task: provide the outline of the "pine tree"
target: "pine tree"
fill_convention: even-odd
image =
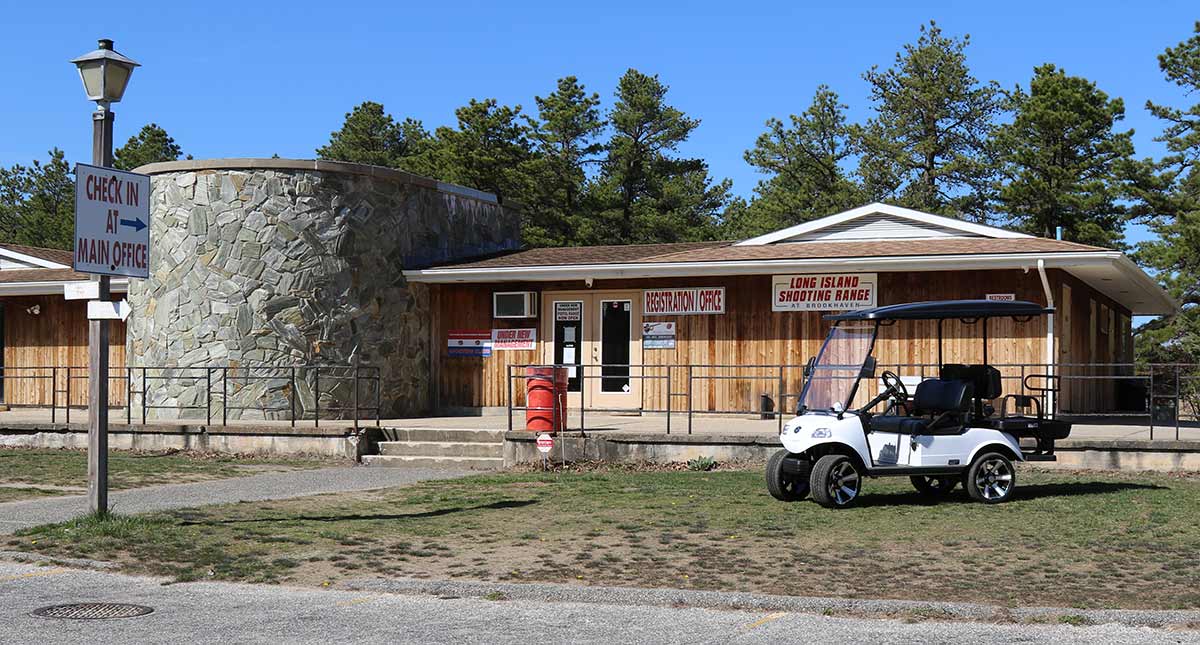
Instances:
[[[773,117],[766,122],[767,130],[757,138],[754,148],[745,152],[745,161],[769,178],[759,182],[755,189],[755,198],[748,204],[739,204],[731,208],[726,223],[726,236],[743,239],[855,207],[868,201],[865,192],[847,174],[842,165],[854,154],[851,127],[847,124],[846,107],[828,86],[820,85],[810,106],[803,114],[790,116],[790,126]]]
[[[598,154],[604,149],[598,138],[605,124],[599,110],[599,94],[589,94],[573,75],[558,79],[556,90],[545,97],[534,97],[538,108],[538,119],[529,119],[530,135],[537,155],[529,167],[533,177],[532,188],[526,204],[523,240],[527,246],[560,246],[576,241],[579,220],[587,217],[581,208],[588,178],[587,166],[599,162]]]
[[[482,101],[470,100],[469,104],[456,110],[458,129],[443,127],[437,129],[436,134],[444,159],[446,180],[493,193],[502,199],[515,199],[520,202],[530,189],[528,164],[532,158],[527,126],[521,121],[521,106],[512,107],[499,105],[496,100],[488,98]]]
[[[713,238],[718,230],[721,212],[729,201],[730,181],[713,184],[703,160],[679,158],[672,155],[700,123],[665,102],[668,88],[657,78],[630,68],[620,79],[615,95],[617,100],[608,117],[613,133],[606,147],[607,154],[595,195],[602,210],[586,229],[584,236],[592,242],[617,243],[664,242]]]
[[[123,146],[114,151],[113,160],[113,166],[119,169],[132,170],[146,164],[178,160],[182,154],[182,149],[166,131],[155,123],[144,125],[137,135],[132,136]]]
[[[945,36],[935,22],[922,27],[918,41],[897,54],[893,67],[882,71],[874,67],[863,75],[871,87],[876,114],[858,133],[863,152],[859,170],[865,185],[875,199],[894,201],[912,208],[950,216],[962,215],[985,222],[995,168],[988,145],[996,117],[1001,111],[1001,93],[995,82],[982,84],[971,74],[964,55],[970,36],[959,38]]]
[[[1070,76],[1050,63],[1036,68],[1028,92],[1019,88],[1009,97],[1015,113],[1013,121],[997,130],[996,145],[1004,183],[998,189],[998,204],[1012,226],[1036,235],[1052,237],[1060,225],[1067,240],[1109,247],[1122,246],[1125,209],[1120,202],[1126,193],[1123,174],[1133,156],[1132,130],[1118,132],[1113,128],[1125,116],[1122,99],[1110,97],[1085,78]]]
[[[1135,186],[1139,201],[1138,210],[1158,239],[1138,244],[1135,259],[1153,268],[1159,281],[1182,308],[1177,315],[1154,320],[1139,328],[1137,342],[1139,359],[1152,361],[1200,363],[1200,255],[1197,251],[1200,247],[1200,103],[1185,110],[1149,102],[1146,108],[1167,124],[1159,140],[1166,144],[1168,154],[1151,168],[1155,173],[1143,172]],[[1194,36],[1159,55],[1159,65],[1166,78],[1190,94],[1200,91],[1200,22],[1196,22]],[[1188,381],[1194,387],[1198,382]]]
[[[399,123],[385,111],[383,104],[365,101],[345,115],[345,120],[341,129],[331,133],[329,143],[316,150],[317,158],[397,168],[425,176],[436,177],[437,165],[431,159],[435,145],[430,134],[419,121],[409,118]]]
[[[73,249],[74,219],[74,186],[73,173],[61,150],[54,148],[49,153],[51,158],[44,164],[36,159],[31,166],[14,165],[10,168],[0,168],[0,232],[5,240],[20,244],[50,248]]]

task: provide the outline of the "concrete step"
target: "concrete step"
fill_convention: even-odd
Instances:
[[[381,431],[388,442],[405,442],[409,441],[426,442],[483,443],[493,443],[502,444],[505,430],[497,429],[493,430],[473,429],[429,428],[383,427]]]
[[[498,458],[503,456],[503,443],[423,441],[390,441],[379,443],[379,451],[381,455],[396,456],[465,457],[494,457]]]
[[[503,468],[503,459],[499,457],[440,457],[418,456],[374,455],[365,455],[363,459],[363,465],[371,467],[400,467],[493,470]]]

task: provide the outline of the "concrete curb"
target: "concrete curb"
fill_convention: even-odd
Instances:
[[[930,620],[961,620],[985,622],[1055,622],[1065,617],[1087,624],[1115,623],[1135,627],[1167,627],[1196,629],[1200,624],[1200,610],[1148,610],[1086,609],[1042,607],[1010,608],[987,604],[923,601],[857,599],[787,596],[741,592],[722,592],[672,589],[581,586],[545,583],[524,584],[399,578],[352,580],[340,586],[346,589],[368,592],[472,598],[642,606],[650,605],[725,610],[779,611],[824,614],[847,614],[878,618],[912,617]]]

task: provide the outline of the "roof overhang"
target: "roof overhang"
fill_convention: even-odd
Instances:
[[[970,254],[881,257],[852,257],[694,262],[652,262],[613,264],[462,268],[446,267],[403,271],[409,282],[441,284],[648,278],[760,275],[841,271],[856,272],[946,271],[1000,269],[1036,270],[1038,260],[1043,260],[1046,267],[1066,270],[1124,306],[1137,315],[1165,315],[1177,312],[1177,305],[1156,282],[1119,251],[1083,251],[1048,253]]]
[[[38,281],[7,283],[0,283],[0,296],[55,295],[63,296],[64,292],[64,285],[85,282],[81,280],[52,280],[50,281]],[[110,291],[120,293],[128,292],[128,279],[113,277],[110,282]]]
[[[16,261],[28,264],[35,268],[64,269],[70,268],[69,266],[39,257],[23,253],[1,246],[0,247],[0,257],[6,257]]]

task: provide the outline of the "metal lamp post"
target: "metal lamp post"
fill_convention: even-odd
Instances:
[[[89,320],[89,381],[88,476],[89,506],[92,513],[105,514],[108,510],[108,472],[109,326],[109,320]],[[112,39],[100,39],[98,49],[69,61],[77,66],[88,99],[97,102],[97,108],[93,115],[93,166],[112,167],[114,113],[109,106],[121,100],[132,72],[139,64],[115,51]],[[98,299],[107,301],[110,296],[110,278],[106,275],[94,276],[98,283]]]

